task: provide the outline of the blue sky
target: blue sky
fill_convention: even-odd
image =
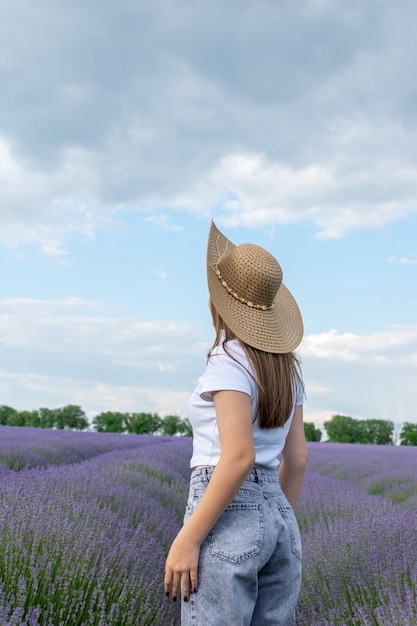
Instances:
[[[284,281],[298,300],[306,326],[300,350],[306,384],[305,418],[320,426],[334,414],[416,422],[417,324],[417,96],[413,65],[417,46],[412,27],[417,17],[415,2],[364,1],[360,3],[326,0],[188,3],[179,0],[84,3],[70,0],[15,3],[8,1],[0,9],[2,98],[0,104],[0,402],[21,409],[80,404],[90,417],[102,410],[149,411],[186,416],[188,397],[202,371],[212,338],[205,274],[205,250],[210,217],[234,243],[254,242],[274,253],[284,270]]]

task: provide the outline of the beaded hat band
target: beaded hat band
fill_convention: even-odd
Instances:
[[[291,353],[301,342],[303,335],[303,322],[298,306],[292,295],[282,282],[282,270],[277,260],[266,250],[254,244],[241,244],[236,246],[221,233],[212,221],[210,227],[207,250],[207,275],[210,298],[220,316],[237,338],[249,345],[264,351],[275,353]]]
[[[233,290],[223,278],[221,275],[219,270],[216,270],[216,274],[222,285],[231,295],[242,303],[248,305],[246,306],[252,307],[256,309],[265,311],[274,308],[275,303],[268,305],[255,304],[252,302],[240,296],[235,292]]]

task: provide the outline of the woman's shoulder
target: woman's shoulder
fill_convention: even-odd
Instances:
[[[216,356],[225,356],[229,358],[237,358],[240,360],[246,360],[246,356],[243,348],[240,343],[237,339],[233,339],[226,342],[217,345],[212,348],[209,354],[209,358]]]

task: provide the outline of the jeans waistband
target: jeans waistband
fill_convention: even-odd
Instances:
[[[249,473],[244,482],[254,482],[260,484],[268,482],[271,483],[278,483],[278,468],[264,468],[255,466]],[[194,469],[191,474],[190,482],[208,483],[216,466],[208,466],[203,468]]]

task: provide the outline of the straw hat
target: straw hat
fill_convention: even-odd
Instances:
[[[207,268],[208,286],[211,299],[218,313],[236,337],[253,347],[272,353],[291,353],[301,342],[303,335],[303,321],[297,304],[289,291],[282,282],[282,270],[276,259],[264,249],[254,244],[243,244],[236,246],[223,235],[211,220],[207,251]]]

